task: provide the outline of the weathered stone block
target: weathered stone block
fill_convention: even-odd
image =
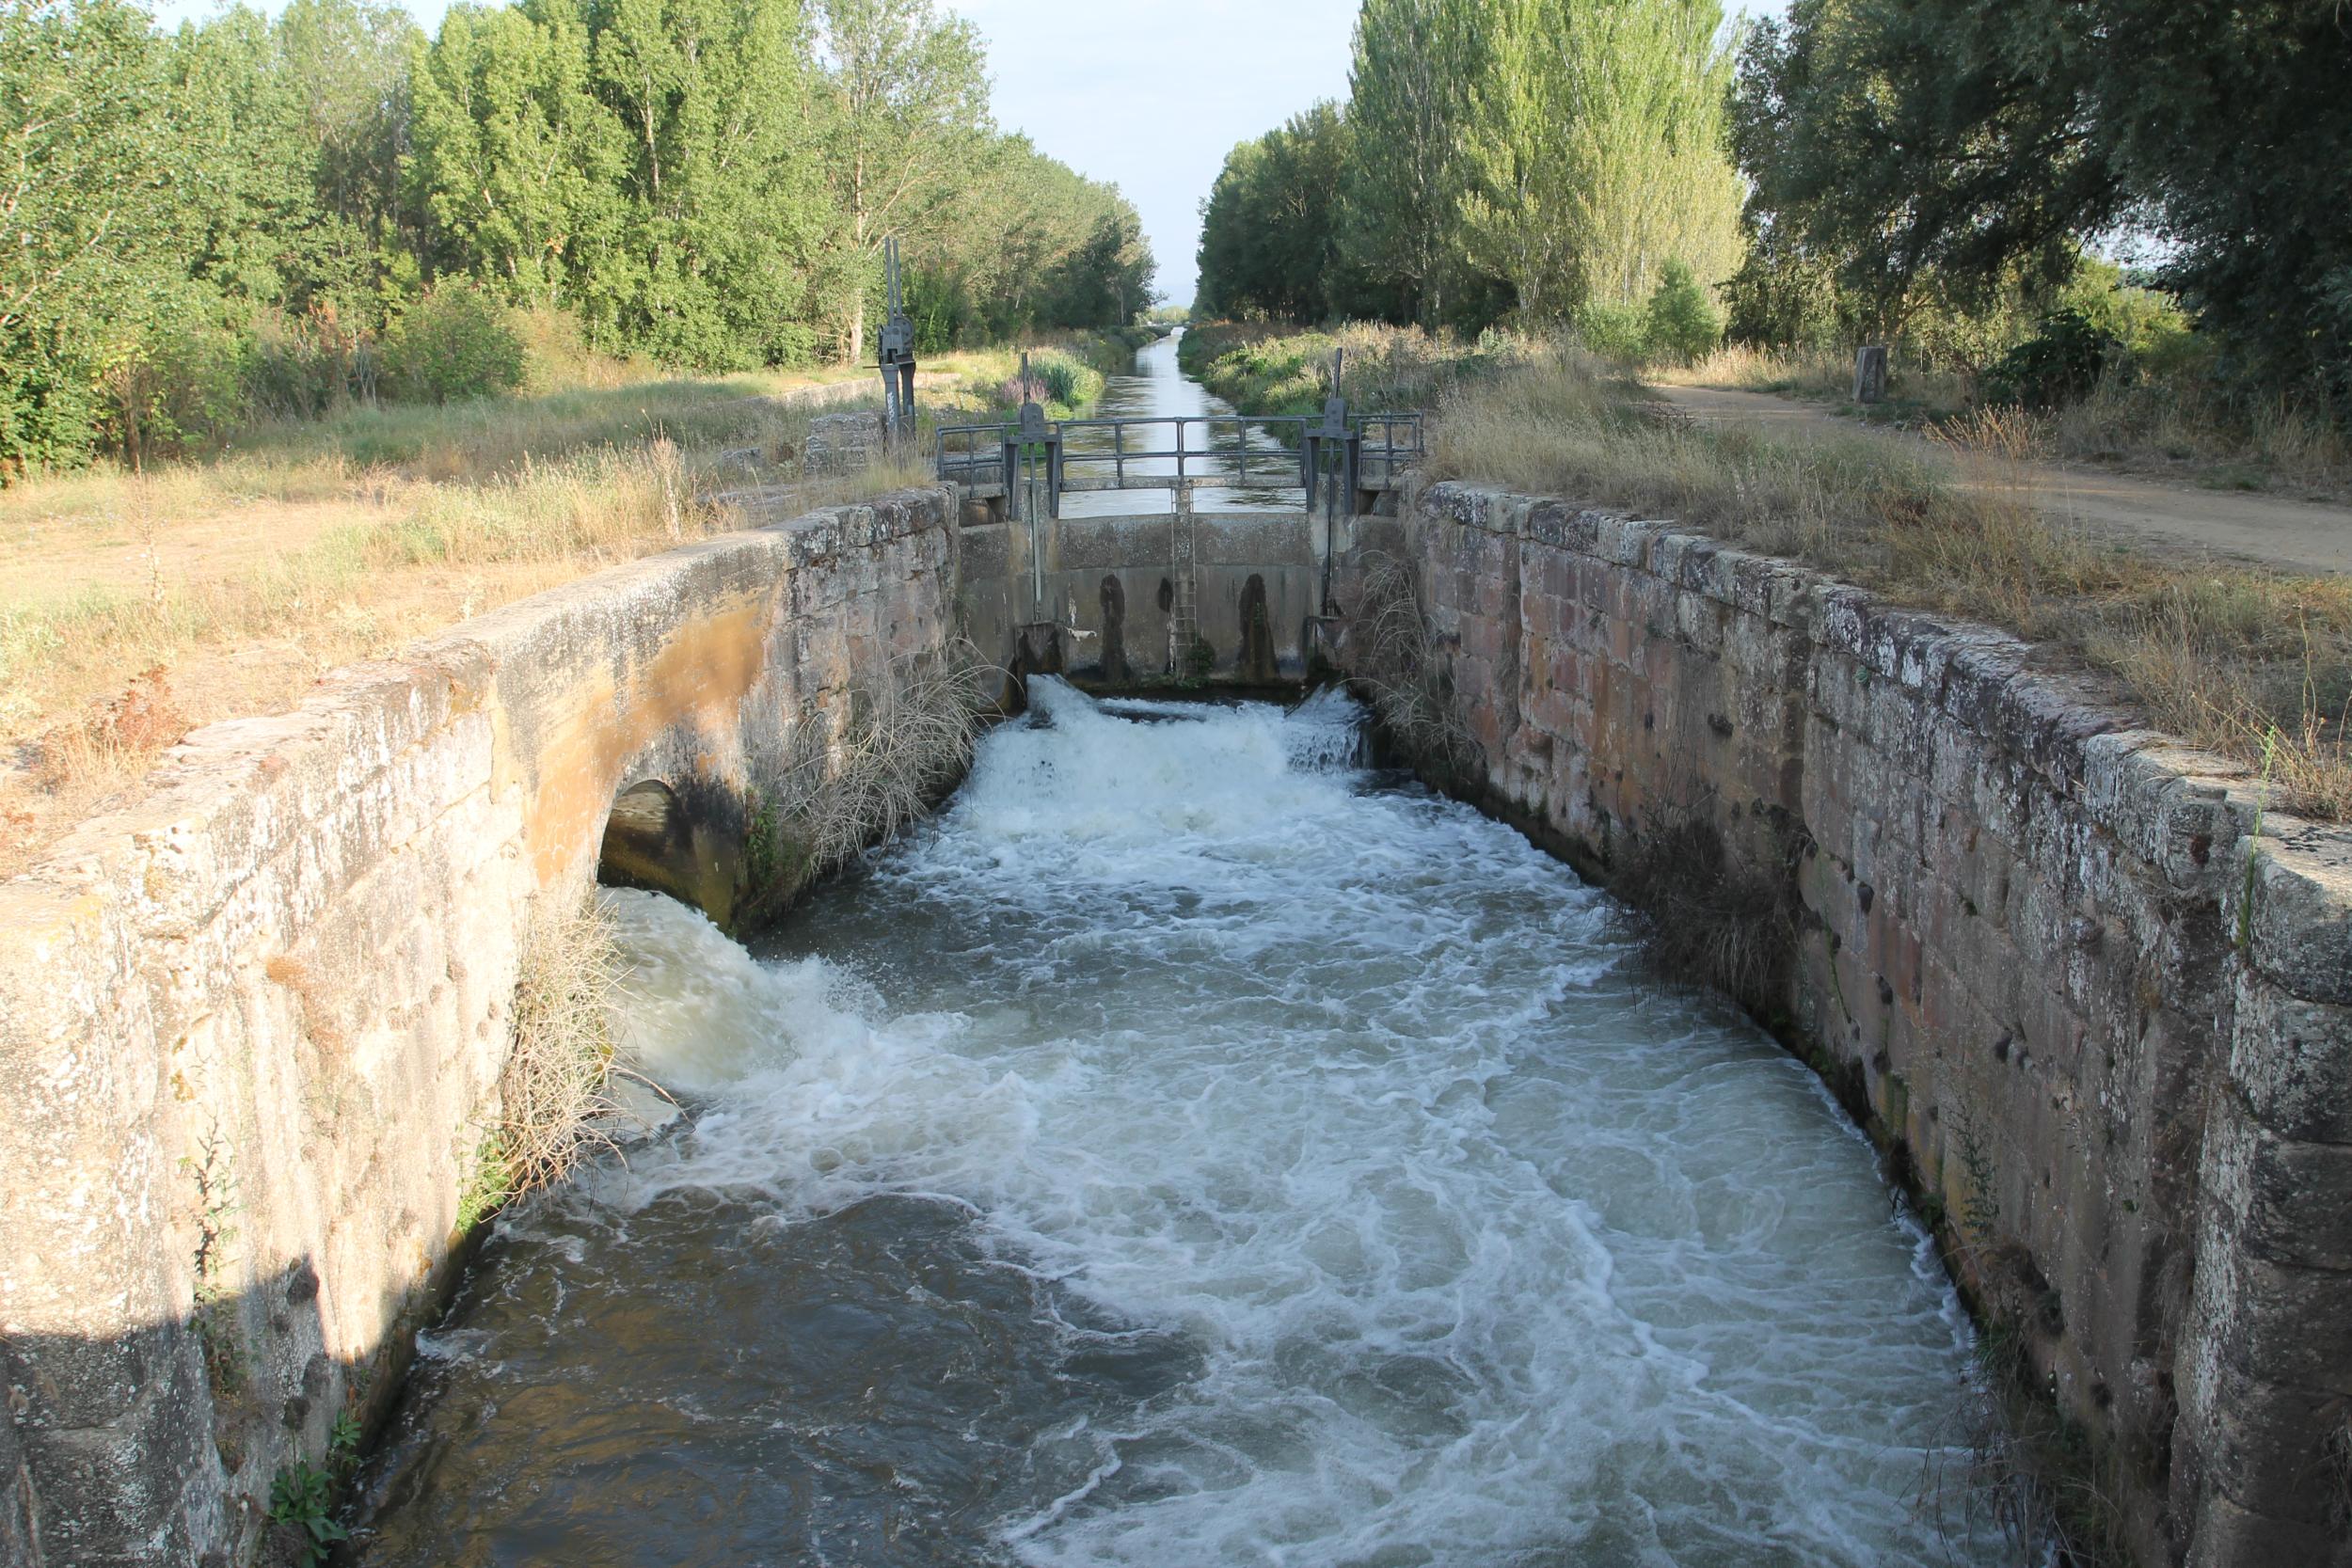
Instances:
[[[2323,857],[2268,839],[2252,852],[2252,876],[2224,879],[2227,908],[2248,933],[2250,957],[2257,967],[2294,994],[2317,1001],[2352,1005],[2352,849]]]
[[[817,416],[812,421],[803,450],[803,468],[811,475],[839,475],[861,471],[869,466],[884,442],[883,417],[876,411]]]
[[[2319,1143],[2352,1145],[2352,1008],[2297,998],[2258,973],[2240,972],[2236,983],[2229,1051],[2229,1074],[2256,1118],[2280,1136]]]

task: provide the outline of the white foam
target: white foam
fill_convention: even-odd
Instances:
[[[1034,719],[995,732],[946,819],[892,853],[807,936],[824,956],[757,963],[684,909],[648,895],[614,895],[633,963],[622,1024],[627,1049],[650,1075],[704,1101],[693,1134],[596,1178],[596,1196],[626,1208],[678,1185],[758,1188],[796,1213],[878,1193],[933,1193],[974,1207],[1004,1250],[1123,1322],[1181,1332],[1202,1351],[1198,1375],[1106,1432],[1091,1425],[1060,1436],[1085,1486],[998,1521],[1003,1538],[1034,1563],[1944,1563],[1910,1496],[1963,1376],[1966,1334],[1949,1291],[1894,1217],[1868,1157],[1802,1069],[1741,1024],[1629,977],[1605,903],[1509,832],[1445,801],[1362,789],[1329,732],[1357,727],[1342,698],[1300,713],[1197,706],[1152,723],[1117,719],[1057,682],[1033,682]],[[1990,1543],[1964,1542],[1957,1561],[1993,1561]]]

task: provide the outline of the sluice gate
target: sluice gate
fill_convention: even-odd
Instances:
[[[1159,683],[1266,685],[1304,678],[1312,657],[1314,622],[1331,612],[1331,568],[1345,518],[1394,510],[1393,495],[1424,449],[1419,413],[1350,414],[1343,398],[1331,398],[1322,416],[1164,415],[1050,420],[1033,401],[1014,421],[941,427],[934,436],[933,470],[961,495],[962,606],[968,630],[984,654],[1018,673],[1046,672],[1109,688]]]

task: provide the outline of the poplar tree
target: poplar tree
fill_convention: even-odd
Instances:
[[[1470,108],[1470,83],[1488,68],[1484,50],[1491,33],[1482,24],[1489,0],[1365,0],[1355,30],[1348,116],[1354,129],[1354,158],[1342,200],[1343,248],[1349,262],[1398,289],[1406,315],[1427,325],[1443,320],[1448,276],[1458,271],[1466,170],[1463,143]]]
[[[950,198],[958,179],[970,173],[988,126],[984,54],[977,31],[969,23],[939,14],[933,0],[821,0],[824,45],[828,59],[825,150],[833,194],[846,225],[839,245],[848,279],[843,359],[862,363],[869,277],[885,240],[895,228],[921,227],[931,212]]]
[[[1320,320],[1335,312],[1335,291],[1343,288],[1336,194],[1352,163],[1353,134],[1338,105],[1319,103],[1259,139],[1239,143],[1229,155],[1204,208],[1199,259],[1200,284],[1198,306],[1206,314],[1258,312],[1303,323]]]
[[[187,305],[187,256],[203,231],[196,174],[206,151],[179,131],[167,111],[172,90],[167,59],[144,11],[117,0],[94,0],[68,8],[32,0],[0,0],[0,478],[14,465],[73,463],[88,456],[108,421],[103,378],[111,368],[137,353],[144,333]]]
[[[1471,87],[1465,185],[1466,243],[1479,262],[1510,281],[1523,318],[1571,321],[1588,306],[1625,309],[1645,302],[1668,261],[1687,263],[1705,284],[1720,283],[1740,264],[1741,184],[1725,148],[1724,102],[1733,72],[1719,0],[1489,0],[1485,75]]]
[[[439,271],[469,274],[498,286],[516,302],[582,309],[604,341],[618,346],[620,319],[633,290],[614,260],[621,240],[622,183],[628,155],[622,129],[593,89],[587,23],[575,0],[537,0],[521,8],[453,7],[432,46],[413,46],[410,81],[415,150],[409,167],[413,199],[422,208],[430,235],[428,261]]]

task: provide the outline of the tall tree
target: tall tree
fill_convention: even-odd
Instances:
[[[1365,0],[1356,26],[1348,115],[1355,131],[1354,160],[1343,192],[1347,259],[1374,277],[1395,284],[1412,318],[1430,325],[1443,319],[1447,278],[1455,271],[1465,173],[1462,145],[1470,109],[1470,84],[1487,69],[1483,51],[1492,33],[1483,24],[1488,0]]]
[[[201,233],[197,175],[205,151],[174,124],[169,65],[143,10],[116,0],[60,7],[40,0],[0,0],[0,465],[79,462],[100,442],[107,419],[104,378],[112,367],[137,352],[144,334],[187,302],[187,254]]]
[[[1756,183],[1751,206],[1759,220],[1788,230],[1779,241],[1831,256],[1878,331],[1899,333],[1930,275],[1987,298],[2021,267],[2054,282],[2070,268],[2078,237],[2112,223],[2128,205],[2107,138],[2101,133],[2086,95],[2095,48],[2090,5],[2006,5],[1997,0],[1797,0],[1785,23],[1763,23],[1744,48],[1735,126],[1740,163]]]
[[[314,150],[315,182],[322,205],[380,245],[392,242],[401,217],[400,162],[408,151],[408,72],[411,52],[423,37],[405,9],[366,0],[290,0],[276,23],[281,58],[301,101],[303,140]]]
[[[583,309],[618,347],[619,321],[635,291],[618,263],[628,148],[627,133],[595,91],[588,22],[575,0],[538,0],[518,8],[453,7],[431,48],[413,47],[409,87],[415,150],[409,167],[415,199],[424,212],[431,234],[429,260],[441,271],[472,274],[520,302]]]
[[[1648,298],[1666,262],[1684,262],[1708,285],[1725,279],[1739,263],[1741,187],[1725,148],[1724,104],[1733,73],[1719,0],[1493,0],[1486,15],[1487,69],[1473,86],[1466,142],[1465,228],[1472,255],[1512,285],[1523,318],[1570,320],[1588,304],[1626,309]]]
[[[2167,278],[2219,334],[2237,345],[2243,363],[2282,377],[2321,382],[2352,416],[2352,211],[2344,202],[2345,171],[2352,170],[2352,98],[2344,84],[2352,60],[2352,7],[2322,0],[2244,0],[2229,6],[2176,4],[2169,0],[2096,0],[2097,73],[2091,107],[2122,184],[2172,245]]]
[[[1340,107],[1326,101],[1315,104],[1273,132],[1232,149],[1205,205],[1200,253],[1200,309],[1208,314],[1259,312],[1300,322],[1320,320],[1333,312],[1333,292],[1342,270],[1337,191],[1351,164],[1352,132]]]
[[[893,226],[916,227],[950,196],[958,179],[971,170],[989,125],[983,48],[971,24],[939,14],[933,0],[820,0],[828,74],[827,161],[834,195],[847,226],[841,244],[850,276],[842,344],[846,363],[863,360],[868,276]]]
[[[596,79],[628,135],[634,166],[623,242],[642,290],[625,323],[632,338],[662,359],[717,368],[801,357],[810,347],[795,289],[822,241],[821,183],[815,167],[803,24],[797,0],[612,0],[595,37]]]

